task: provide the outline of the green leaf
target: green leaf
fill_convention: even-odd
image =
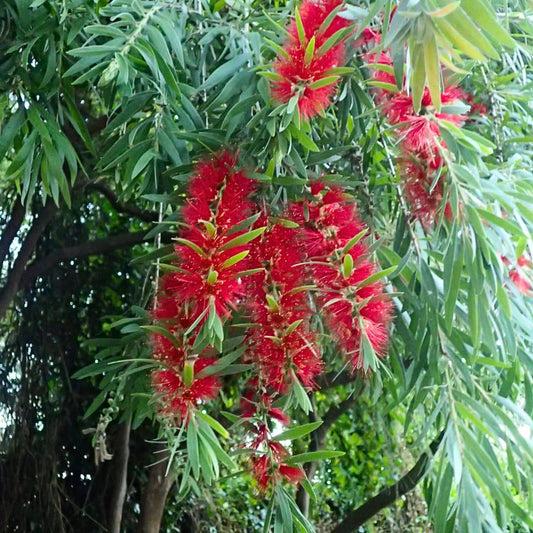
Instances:
[[[432,102],[435,107],[437,112],[441,112],[441,73],[439,55],[436,39],[433,33],[424,41],[424,59],[427,83],[429,88]]]
[[[305,30],[298,7],[296,7],[295,10],[295,20],[297,31],[298,36],[300,43],[301,46],[305,48],[307,40],[306,37]],[[314,45],[313,48],[314,50]]]
[[[233,58],[216,69],[199,88],[198,91],[209,89],[224,81],[235,74],[241,67],[251,59],[251,54],[247,53],[240,55]]]
[[[512,48],[516,48],[516,43],[508,32],[500,25],[495,16],[494,10],[490,6],[485,0],[461,0],[461,7],[472,19],[476,24],[482,28],[493,38],[494,42],[499,43]]]
[[[199,410],[196,411],[196,415],[206,422],[214,430],[218,433],[225,438],[229,437],[228,431],[216,420],[209,415]]]
[[[245,251],[238,253],[224,261],[220,267],[220,270],[223,270],[229,268],[242,260],[248,256],[249,252],[249,250],[245,250]]]
[[[319,450],[321,451],[309,452],[303,453],[292,456],[284,462],[288,464],[292,464],[307,463],[312,462],[339,457],[345,455],[345,452],[332,450]]]
[[[307,45],[305,50],[304,61],[305,66],[308,67],[311,63],[312,62],[315,50],[315,36],[312,36]]]
[[[9,149],[12,145],[14,139],[16,135],[20,130],[25,120],[23,108],[19,108],[17,112],[12,115],[11,116],[1,131],[0,140],[0,161],[2,160]]]
[[[278,435],[274,436],[272,440],[276,442],[287,440],[293,440],[298,439],[310,433],[322,425],[323,421],[318,421],[311,423],[305,424],[289,429]]]
[[[193,416],[191,416],[188,423],[187,428],[187,459],[191,466],[192,471],[195,478],[198,479],[200,474],[200,461],[199,452],[198,437],[196,425],[196,422]]]
[[[220,247],[218,251],[222,252],[232,248],[246,244],[261,235],[265,231],[266,227],[262,227],[250,231],[232,239]]]
[[[134,167],[130,177],[132,179],[139,175],[146,167],[156,156],[151,150],[147,152],[143,153],[137,161]]]
[[[340,76],[332,75],[334,76],[327,76],[319,79],[315,81],[309,85],[309,88],[314,90],[320,88],[336,83],[340,78]]]
[[[204,251],[196,244],[191,241],[184,238],[178,237],[174,239],[179,243],[187,246],[196,252],[198,255],[202,257],[206,257],[206,255]]]

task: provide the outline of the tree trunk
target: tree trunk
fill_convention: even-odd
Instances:
[[[25,209],[20,200],[20,198],[17,198],[12,210],[11,216],[4,229],[0,238],[0,265],[1,265],[9,253],[9,249],[13,241],[17,234],[24,219]]]
[[[122,518],[124,501],[125,501],[127,486],[127,477],[129,454],[129,442],[131,426],[131,418],[119,425],[113,452],[113,458],[110,464],[110,470],[108,482],[110,490],[107,518],[108,531],[111,533],[120,533],[120,529]]]
[[[172,474],[166,475],[170,453],[166,452],[166,454],[154,454],[160,459],[165,458],[151,467],[148,479],[144,489],[141,508],[141,514],[139,528],[139,533],[159,533],[166,500],[169,491],[174,481]]]
[[[15,296],[19,288],[20,281],[24,273],[26,266],[34,251],[41,236],[48,224],[56,213],[58,208],[50,198],[38,215],[31,227],[21,247],[12,269],[8,275],[6,283],[0,292],[0,318],[3,318],[11,302]]]

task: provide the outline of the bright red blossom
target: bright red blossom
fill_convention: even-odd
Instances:
[[[306,270],[303,264],[304,258],[298,242],[296,229],[270,223],[263,217],[264,222],[269,226],[254,247],[250,255],[250,261],[254,268],[264,268],[263,272],[250,277],[246,288],[249,296],[248,305],[252,319],[260,327],[252,328],[248,336],[249,357],[257,366],[262,384],[278,392],[285,392],[292,384],[295,378],[308,387],[313,386],[314,378],[322,371],[322,363],[315,336],[310,330],[309,323],[311,312],[306,292],[297,289],[306,283]]]
[[[342,4],[342,0],[304,0],[300,7],[300,15],[305,35],[305,42],[301,42],[296,23],[292,23],[288,29],[289,35],[288,39],[283,45],[285,53],[278,57],[274,64],[274,72],[279,78],[273,82],[272,89],[274,99],[281,103],[287,103],[295,96],[298,100],[298,108],[301,116],[307,119],[323,112],[325,108],[329,105],[336,86],[334,80],[324,86],[316,88],[313,84],[331,75],[330,70],[343,64],[346,48],[344,40],[326,50],[321,47],[328,39],[338,31],[350,25],[349,21],[338,16],[334,17],[327,27],[323,27],[324,22],[333,10]],[[313,37],[315,41],[312,57],[306,59],[307,46]]]
[[[365,227],[358,216],[355,204],[347,202],[344,193],[337,187],[315,182],[311,188],[312,200],[293,207],[294,218],[306,228],[302,236],[302,244],[308,252],[309,268],[313,280],[318,289],[318,301],[324,313],[327,325],[339,344],[346,352],[354,368],[361,368],[363,364],[361,353],[362,335],[366,335],[376,354],[382,356],[388,340],[388,327],[392,314],[392,305],[389,298],[383,292],[382,283],[372,283],[360,286],[371,275],[376,271],[375,265],[369,261],[367,247],[362,239],[344,251],[350,240],[364,231]],[[352,265],[351,272],[346,272],[345,255],[350,255]]]
[[[447,148],[441,136],[441,128],[444,120],[460,127],[467,120],[468,116],[435,111],[428,88],[424,89],[420,113],[415,113],[411,95],[404,91],[390,90],[385,86],[372,88],[375,99],[390,124],[396,125],[400,148],[399,166],[402,177],[402,187],[414,217],[427,226],[434,222],[442,208],[446,219],[452,216],[451,207],[444,197],[444,185],[446,174],[445,164],[442,153]],[[396,88],[392,57],[386,52],[377,53],[371,50],[362,55],[369,65],[371,79]],[[463,100],[473,103],[473,97],[456,86],[448,86],[441,92],[441,102],[444,107],[456,104]],[[379,42],[379,38],[371,33],[366,33],[366,39],[360,40],[361,46],[371,42]],[[483,107],[472,106],[471,112],[484,111]]]
[[[161,414],[180,421],[188,419],[188,411],[201,402],[210,400],[216,397],[220,388],[220,382],[216,377],[210,376],[194,379],[190,386],[185,386],[182,376],[183,374],[183,364],[175,364],[170,368],[160,371],[155,371],[152,376],[152,380],[155,392],[161,405],[160,410]],[[195,373],[198,373],[205,368],[213,364],[217,360],[201,358],[195,361],[194,366]]]

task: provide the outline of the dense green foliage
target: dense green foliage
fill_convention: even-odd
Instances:
[[[470,119],[461,129],[450,124],[441,131],[447,147],[444,194],[454,215],[449,220],[440,213],[430,226],[415,220],[402,193],[398,135],[374,103],[370,69],[355,50],[349,57],[334,103],[322,117],[302,122],[293,107],[272,102],[267,73],[295,6],[286,2],[118,0],[6,0],[0,4],[0,196],[2,275],[0,345],[0,501],[7,531],[92,531],[109,526],[116,460],[93,467],[91,446],[107,435],[113,453],[119,426],[131,420],[130,456],[121,530],[134,531],[144,507],[141,495],[148,485],[146,465],[160,461],[159,444],[169,446],[176,460],[168,467],[173,479],[162,522],[166,531],[258,531],[265,526],[266,507],[273,501],[273,531],[310,531],[293,501],[293,487],[266,499],[258,495],[237,446],[246,438],[243,428],[227,420],[238,414],[243,379],[227,375],[220,398],[206,405],[207,412],[231,430],[212,445],[220,471],[195,464],[206,458],[192,456],[178,430],[158,418],[149,379],[153,366],[148,332],[150,303],[170,253],[193,164],[202,156],[226,146],[239,149],[242,165],[252,169],[262,196],[275,212],[287,200],[301,197],[310,179],[327,174],[352,193],[371,232],[373,254],[387,275],[387,292],[394,293],[395,315],[387,357],[372,362],[372,372],[351,374],[329,338],[323,342],[328,367],[319,391],[306,391],[314,411],[290,407],[294,426],[333,418],[320,447],[346,453],[320,461],[311,479],[317,499],[311,497],[308,519],[320,531],[331,531],[348,513],[406,474],[431,447],[417,490],[374,521],[379,531],[407,531],[406,517],[419,516],[411,531],[464,532],[529,531],[533,526],[533,353],[531,289],[519,290],[515,276],[531,281],[533,179],[531,5],[523,0],[479,3],[493,7],[499,21],[497,29],[483,11],[468,21],[484,30],[474,35],[461,27],[462,40],[450,40],[444,15],[429,15],[456,1],[399,2],[397,22],[383,38],[397,52],[395,68],[406,72],[415,102],[427,83],[436,102],[442,88],[434,66],[445,60],[448,83],[459,84],[488,108],[487,114]],[[396,3],[389,0],[353,1],[347,10],[358,27],[380,28]],[[293,455],[312,450],[319,428],[292,441]],[[226,343],[237,335],[226,325]],[[419,52],[430,40],[433,54]]]

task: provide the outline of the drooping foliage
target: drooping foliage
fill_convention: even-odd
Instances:
[[[84,516],[113,530],[124,506],[122,525],[128,530],[136,520],[148,531],[149,507],[139,494],[152,490],[150,471],[169,475],[167,506],[162,521],[168,531],[195,522],[197,529],[287,531],[350,531],[418,483],[414,499],[404,501],[437,531],[524,531],[532,527],[533,406],[531,320],[532,195],[530,7],[526,2],[415,0],[342,3],[336,0],[305,0],[299,3],[215,2],[6,0],[0,7],[0,157],[2,233],[2,358],[0,377],[5,393],[0,404],[2,496],[10,529],[40,528],[31,516],[46,506],[48,523],[58,531],[79,528]],[[91,440],[100,466],[93,482],[88,455]],[[10,493],[18,472],[25,476],[19,490]],[[392,513],[375,522],[389,531]]]

